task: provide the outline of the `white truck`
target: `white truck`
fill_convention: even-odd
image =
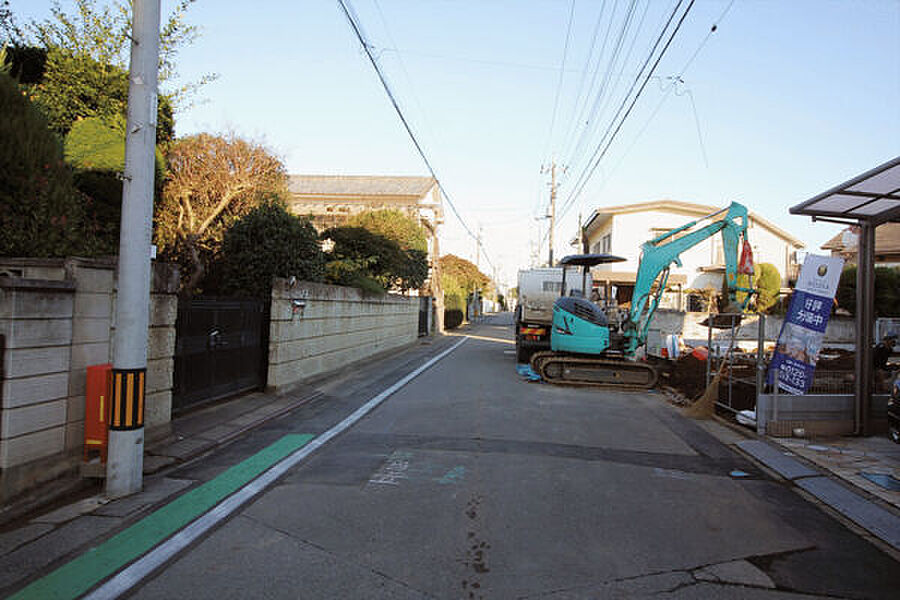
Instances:
[[[534,352],[550,349],[550,336],[554,302],[559,298],[563,283],[563,269],[559,267],[523,269],[518,272],[518,302],[515,312],[515,320],[516,358],[518,363],[527,363]],[[591,290],[592,282],[590,276],[583,282],[581,276],[572,277],[570,272],[570,280],[566,280],[566,295],[584,295],[584,289]]]

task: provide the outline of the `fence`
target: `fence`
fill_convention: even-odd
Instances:
[[[727,315],[718,315],[716,321],[726,327],[717,330],[708,321],[706,345],[711,350],[707,366],[707,385],[718,370],[722,370],[717,408],[727,413],[737,413],[743,410],[755,410],[758,430],[772,435],[789,436],[801,431],[805,435],[824,435],[851,434],[854,429],[855,353],[850,349],[853,329],[845,319],[836,319],[834,328],[829,324],[822,351],[819,355],[812,385],[805,395],[793,395],[775,390],[765,384],[766,376],[781,326],[782,318],[744,315],[742,319]],[[886,374],[877,372],[871,408],[872,423],[876,430],[885,427],[887,396],[891,382]],[[751,345],[750,339],[754,334],[757,340]]]

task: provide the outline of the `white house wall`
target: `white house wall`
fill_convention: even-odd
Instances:
[[[793,245],[770,230],[757,224],[752,219],[750,229],[748,233],[756,264],[765,263],[770,263],[776,266],[782,278],[782,287],[787,286],[790,267],[789,258],[795,249]]]
[[[641,245],[656,236],[655,230],[670,230],[690,222],[696,218],[658,210],[613,215],[604,225],[591,235],[589,242],[592,251],[599,251],[599,245],[604,235],[612,233],[610,253],[626,258],[626,262],[598,266],[595,270],[626,271],[637,272]],[[783,287],[788,284],[789,260],[794,248],[791,243],[765,227],[761,226],[751,218],[749,236],[756,264],[767,262],[776,266],[781,274]],[[702,288],[709,284],[709,276],[700,272],[701,268],[722,263],[719,252],[721,245],[721,234],[716,235],[681,253],[682,267],[673,266],[670,273],[684,275],[687,279],[686,288]]]
[[[643,243],[653,238],[655,229],[668,230],[681,226],[691,221],[690,217],[659,211],[642,212],[614,215],[611,220],[612,242],[611,253],[626,258],[626,262],[603,265],[608,270],[637,272],[640,256],[640,248]],[[700,274],[699,269],[712,264],[712,240],[706,240],[681,254],[682,267],[673,266],[670,273],[684,275],[687,279],[687,288],[694,287],[694,281]],[[602,239],[602,234],[591,239],[591,247]]]

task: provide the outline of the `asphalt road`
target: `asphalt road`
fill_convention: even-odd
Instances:
[[[136,598],[535,598],[549,599],[653,597],[668,598],[895,598],[900,596],[900,569],[895,561],[783,484],[775,481],[695,422],[685,419],[658,394],[574,389],[526,382],[516,374],[510,317],[502,314],[470,329],[468,341],[386,400],[382,405],[288,473],[254,501],[133,590]],[[324,387],[325,397],[220,452],[170,475],[174,478],[207,480],[288,433],[320,433],[424,360],[415,354],[372,369],[361,369]]]

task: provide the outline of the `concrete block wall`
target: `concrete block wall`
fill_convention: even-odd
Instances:
[[[760,394],[757,405],[758,431],[777,437],[791,437],[797,428],[803,429],[806,436],[825,435],[849,435],[853,433],[854,427],[855,397],[851,394],[819,394],[793,395],[784,393],[777,396],[770,394]],[[887,430],[886,418],[888,395],[874,394],[871,399],[870,410],[871,425],[873,433],[881,433]]]
[[[19,476],[13,474],[14,468],[50,455],[61,453],[65,450],[67,423],[69,368],[73,327],[75,282],[0,276],[0,336],[2,340],[2,354],[0,358],[0,453],[0,487],[5,489],[10,481],[20,480]],[[0,491],[0,498],[8,495]]]
[[[270,389],[276,392],[288,391],[293,385],[316,376],[338,369],[380,353],[414,343],[417,339],[419,299],[414,297],[378,296],[366,294],[354,288],[298,281],[292,287],[287,280],[277,279],[273,287],[270,322],[269,360],[267,382]]]
[[[112,362],[115,312],[115,261],[99,259],[0,259],[0,301],[0,333],[4,338],[5,349],[0,352],[2,391],[2,411],[0,415],[0,500],[5,500],[38,484],[78,468],[83,445],[86,366]],[[166,431],[170,420],[178,276],[174,266],[154,262],[152,273],[145,421],[148,436]]]

